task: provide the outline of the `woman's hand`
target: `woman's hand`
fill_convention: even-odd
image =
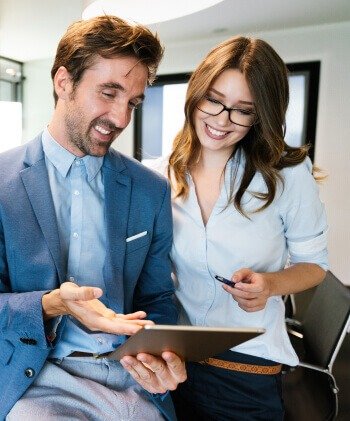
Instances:
[[[232,295],[233,299],[238,303],[239,307],[248,312],[253,312],[261,310],[265,308],[267,300],[271,295],[270,286],[268,279],[268,274],[254,272],[247,268],[242,268],[234,273],[231,279],[235,284],[234,288],[227,285],[223,285],[223,289]]]
[[[235,284],[234,288],[223,284],[223,288],[232,295],[233,299],[238,303],[239,307],[248,312],[252,312],[261,310],[265,308],[268,298],[272,296],[280,296],[293,293],[297,293],[318,285],[324,279],[326,272],[319,266],[314,263],[298,263],[280,271],[275,272],[257,273],[248,268],[243,268],[235,272],[231,279]]]

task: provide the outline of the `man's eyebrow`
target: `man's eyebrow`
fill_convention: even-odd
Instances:
[[[108,82],[100,85],[103,90],[105,88],[110,89],[114,89],[124,92],[126,91],[124,87],[120,84],[116,82]],[[143,93],[138,95],[137,96],[136,94],[135,99],[140,99],[138,100],[143,101],[145,97],[145,94]]]
[[[222,93],[218,91],[214,88],[210,88],[209,91],[211,91],[218,95],[219,96],[223,98],[226,96]],[[253,102],[240,100],[239,103],[249,105],[254,105],[254,103]]]
[[[136,96],[135,98],[141,100],[139,101],[143,101],[145,98],[145,94],[142,93],[142,94]]]
[[[120,84],[116,82],[106,82],[108,83],[103,83],[100,85],[102,89],[103,88],[110,88],[119,90],[123,92],[125,92],[125,88]]]

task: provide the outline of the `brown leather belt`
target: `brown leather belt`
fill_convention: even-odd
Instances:
[[[200,361],[200,364],[209,365],[229,370],[249,373],[253,374],[274,375],[280,373],[282,368],[282,364],[275,365],[271,366],[266,366],[249,364],[227,361],[213,358],[209,358],[203,361]]]
[[[104,357],[110,354],[110,352],[108,352],[101,354],[88,353],[84,352],[76,351],[66,356],[69,357],[88,357],[99,358]]]

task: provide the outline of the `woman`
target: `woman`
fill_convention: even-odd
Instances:
[[[285,117],[289,96],[286,66],[276,52],[265,41],[236,36],[219,45],[211,51],[194,72],[189,82],[185,108],[186,119],[183,128],[176,137],[170,158],[156,162],[153,167],[168,176],[172,186],[173,195],[174,241],[171,255],[174,267],[176,293],[181,309],[180,323],[198,325],[244,327],[263,327],[267,332],[203,363],[188,363],[188,380],[173,394],[179,420],[282,420],[283,406],[280,387],[281,364],[296,365],[298,360],[288,338],[284,324],[284,305],[280,296],[305,290],[321,282],[327,269],[326,218],[318,193],[306,147],[294,148],[285,144]],[[219,283],[215,275],[233,280],[234,286]]]

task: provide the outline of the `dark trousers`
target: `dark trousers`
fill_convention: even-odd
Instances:
[[[273,375],[255,374],[233,371],[208,365],[189,362],[187,368],[188,380],[179,386],[176,391],[172,392],[172,396],[179,421],[225,421],[231,420],[236,421],[282,421],[284,412],[281,390],[281,374]],[[228,351],[215,357],[222,360],[249,364],[270,366],[276,364],[275,362],[231,351]]]

